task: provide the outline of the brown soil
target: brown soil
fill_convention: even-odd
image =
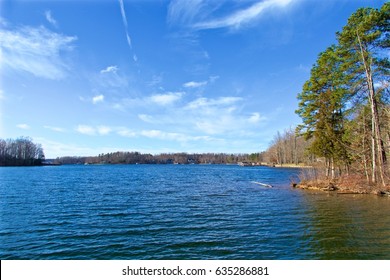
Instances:
[[[304,180],[297,184],[292,184],[293,188],[316,190],[331,192],[335,192],[338,194],[366,194],[385,195],[390,196],[390,184],[385,187],[377,185],[367,183],[365,178],[357,175],[350,175],[348,176],[344,176],[336,180]]]

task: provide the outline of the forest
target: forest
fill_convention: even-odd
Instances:
[[[360,181],[364,180],[369,185],[379,185],[383,187],[390,183],[390,166],[388,162],[390,155],[390,110],[389,99],[390,77],[390,35],[389,31],[390,9],[390,3],[385,3],[380,9],[362,8],[353,13],[341,31],[336,33],[337,43],[320,53],[316,62],[311,69],[310,77],[303,86],[302,91],[298,94],[299,106],[296,112],[302,119],[302,124],[296,128],[294,133],[292,129],[282,134],[278,133],[270,147],[266,152],[268,158],[281,164],[305,162],[309,164],[323,167],[322,178],[333,180],[349,177],[353,177]],[[309,179],[318,179],[318,172],[314,172]]]
[[[45,158],[42,146],[38,144],[33,143],[31,138],[25,137],[21,137],[14,140],[12,139],[5,140],[0,138],[0,166],[30,166],[41,165]]]
[[[201,153],[197,154],[193,153],[164,153],[155,155],[136,152],[118,152],[99,154],[98,156],[84,157],[61,157],[57,158],[52,162],[55,164],[236,164],[239,162],[255,162],[253,163],[261,162],[261,153],[245,154],[235,154],[213,153]]]

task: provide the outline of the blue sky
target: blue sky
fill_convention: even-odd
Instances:
[[[265,150],[276,133],[298,124],[301,120],[294,113],[297,107],[296,96],[307,79],[318,54],[335,41],[335,32],[341,30],[348,18],[357,8],[369,6],[378,8],[387,1],[367,0],[228,0],[158,0],[40,1],[0,0],[0,138],[32,137],[34,141],[42,144],[47,158],[68,155],[90,155],[118,151],[136,151],[153,153],[172,152],[207,152],[250,153]]]

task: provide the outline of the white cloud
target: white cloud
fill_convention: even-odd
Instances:
[[[179,25],[186,24],[190,22],[194,21],[199,14],[201,10],[206,10],[205,7],[209,7],[204,0],[189,0],[185,1],[179,0],[174,0],[170,2],[168,9],[168,21],[171,23],[178,23]]]
[[[119,68],[115,65],[110,65],[112,66],[109,66],[104,69],[100,70],[99,74],[95,75],[95,74],[89,76],[90,82],[90,83],[94,85],[95,89],[98,91],[112,90],[114,88],[118,89],[122,89],[128,87],[130,77],[121,72],[119,72]]]
[[[107,135],[115,129],[108,126],[102,125],[94,127],[95,126],[83,125],[78,125],[76,129],[76,131],[82,134],[89,135],[93,136],[98,134],[99,135]]]
[[[237,129],[237,125],[238,119],[229,113],[225,113],[223,114],[217,115],[216,114],[214,118],[203,118],[195,122],[195,126],[201,131],[208,134],[212,135],[221,134],[231,131],[233,131]]]
[[[212,98],[206,98],[204,97],[198,98],[188,103],[183,109],[181,113],[182,117],[180,119],[183,123],[187,123],[186,126],[196,128],[194,129],[208,135],[218,135],[221,137],[238,137],[238,135],[246,135],[265,120],[267,119],[258,112],[256,112],[249,114],[244,110],[245,106],[243,97],[225,96],[226,97]]]
[[[178,101],[182,99],[184,92],[166,92],[159,94],[155,94],[141,98],[123,98],[119,100],[112,104],[111,103],[111,108],[121,111],[125,111],[131,108],[133,109],[140,110],[140,108],[151,110],[156,110],[160,109],[159,107],[169,106],[173,106]],[[145,118],[142,114],[137,115],[140,119]]]
[[[55,27],[58,27],[57,21],[54,19],[50,10],[46,10],[48,11],[45,11],[45,16],[47,21]]]
[[[92,99],[92,103],[95,104],[100,103],[98,102],[103,102],[104,100],[104,95],[100,94],[101,95],[94,96]]]
[[[215,99],[211,99],[202,97],[195,100],[189,103],[186,107],[186,108],[191,109],[197,109],[203,107],[221,106],[225,106],[230,105],[243,100],[241,97],[222,97]]]
[[[46,158],[53,158],[65,156],[95,156],[101,153],[107,153],[116,151],[123,150],[123,148],[117,147],[94,147],[90,144],[86,146],[81,145],[77,145],[70,143],[63,143],[51,140],[44,138],[38,137],[33,139],[38,143],[42,144]]]
[[[112,66],[109,66],[106,68],[100,71],[101,74],[108,73],[112,73],[116,74],[119,69],[116,65]]]
[[[177,101],[181,99],[181,98],[184,93],[182,92],[167,92],[169,93],[160,94],[156,94],[149,97],[149,99],[150,101],[159,105],[164,106],[172,104]]]
[[[230,4],[229,2],[225,3],[221,1],[190,0],[188,1],[172,0],[169,6],[168,13],[168,19],[169,23],[179,25],[177,26],[191,27],[198,30],[206,29],[227,28],[239,28],[243,25],[258,19],[261,16],[275,9],[284,9],[293,2],[299,0],[267,0],[252,2],[254,1],[237,1],[236,10],[229,14],[225,14],[225,7]],[[247,3],[252,3],[248,7]]]
[[[2,65],[20,71],[32,74],[38,77],[57,80],[65,78],[70,67],[65,63],[64,56],[64,51],[71,51],[73,48],[72,44],[77,38],[56,33],[49,30],[42,26],[37,28],[27,26],[23,26],[13,30],[0,29],[0,50]]]
[[[30,129],[30,126],[26,124],[18,124],[16,127],[20,129],[26,130]]]
[[[64,128],[52,126],[45,125],[44,128],[57,132],[64,132],[65,130]]]
[[[151,138],[164,138],[164,133],[159,130],[144,130],[139,133],[143,136]]]
[[[210,76],[208,80],[204,81],[193,81],[187,82],[183,84],[183,87],[188,88],[197,88],[205,86],[209,84],[209,83],[213,83],[220,77],[218,76]]]
[[[183,143],[193,141],[215,141],[220,139],[213,138],[209,136],[198,136],[188,135],[181,133],[171,132],[167,132],[159,130],[142,130],[139,134],[142,136],[149,138],[162,140],[169,141],[175,141],[181,143]]]
[[[95,135],[96,133],[96,129],[93,127],[86,125],[78,125],[76,129],[76,131],[82,134],[89,135]]]
[[[97,126],[97,132],[101,135],[105,135],[109,134],[112,130],[110,127],[106,126]]]
[[[199,82],[192,81],[188,82],[182,85],[186,88],[196,88],[201,87],[207,85],[208,81],[204,81],[200,82]]]
[[[265,120],[266,119],[259,114],[261,113],[256,112],[254,113],[252,113],[252,114],[248,119],[249,122],[255,124],[259,123],[261,120]]]
[[[223,18],[202,22],[195,25],[196,28],[201,29],[209,29],[222,28],[229,27],[240,28],[242,24],[245,24],[251,21],[256,19],[267,10],[271,8],[284,8],[294,0],[266,0],[255,3],[248,8],[234,12],[234,13]]]

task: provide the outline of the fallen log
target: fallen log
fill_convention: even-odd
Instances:
[[[252,181],[252,183],[266,187],[271,188],[272,188],[272,186],[268,184],[263,183],[254,181]]]

